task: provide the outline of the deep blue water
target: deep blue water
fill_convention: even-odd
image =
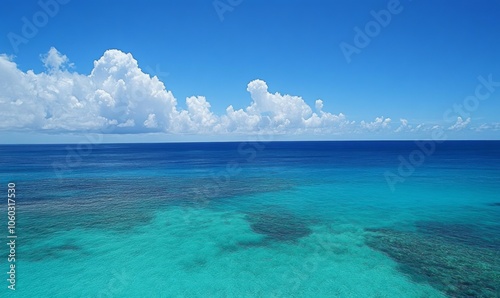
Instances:
[[[341,141],[337,142],[262,142],[67,145],[0,145],[0,188],[7,195],[7,182],[16,183],[16,201],[18,244],[16,296],[25,297],[407,297],[500,297],[500,141],[448,141],[443,143],[400,141]],[[2,219],[7,224],[6,198],[0,204]],[[7,271],[7,248],[0,264]],[[13,294],[5,283],[0,293]]]

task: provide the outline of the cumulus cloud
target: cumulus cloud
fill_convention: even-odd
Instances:
[[[316,99],[315,105],[317,112],[321,112],[323,108],[323,101],[319,99],[317,101]]]
[[[434,125],[427,123],[416,123],[410,124],[409,120],[402,118],[400,120],[400,125],[393,131],[396,133],[408,133],[429,132],[433,130],[442,129],[440,125]]]
[[[369,131],[378,131],[382,129],[387,128],[389,127],[391,120],[390,118],[384,118],[383,116],[381,117],[377,117],[374,122],[369,122],[361,121],[360,125],[362,129],[363,128],[366,129]]]
[[[53,48],[41,59],[49,71],[37,75],[32,71],[22,72],[8,56],[0,56],[0,116],[0,129],[24,129],[48,131],[98,131],[119,133],[124,132],[129,133],[151,131],[163,131],[175,117],[177,103],[173,96],[156,77],[152,78],[140,70],[135,59],[130,55],[117,50],[107,50],[99,60],[94,62],[94,67],[90,75],[82,75],[65,69],[69,59]]]
[[[52,47],[47,54],[41,56],[46,72],[38,73],[21,71],[11,57],[0,55],[0,130],[21,130],[55,132],[147,133],[152,132],[202,134],[254,134],[258,133],[293,134],[315,133],[320,134],[367,132],[379,131],[390,127],[391,118],[378,117],[372,122],[361,121],[358,125],[341,113],[335,114],[323,110],[323,101],[317,98],[313,108],[301,97],[269,91],[269,87],[265,81],[258,79],[251,81],[246,88],[251,98],[247,107],[237,108],[230,104],[223,115],[217,115],[212,112],[210,102],[203,96],[192,96],[185,99],[186,109],[180,109],[174,96],[157,77],[143,72],[131,54],[116,50],[108,50],[94,63],[92,71],[87,75],[71,71],[72,65],[67,57]],[[401,119],[402,126],[407,126],[407,120]]]
[[[58,52],[53,46],[46,55],[42,55],[42,61],[46,69],[50,71],[54,71],[62,69],[67,66],[68,66],[72,67],[73,65],[69,63],[69,60],[66,55],[63,55],[59,52]]]
[[[339,129],[348,123],[345,116],[341,113],[336,115],[323,111],[317,108],[317,112],[313,112],[310,106],[300,96],[283,95],[279,93],[270,93],[266,82],[259,80],[254,80],[248,84],[247,90],[250,94],[252,101],[250,105],[244,109],[234,110],[233,106],[229,106],[226,111],[226,115],[221,116],[221,127],[226,131],[245,132],[266,130],[266,132],[277,133],[301,133],[307,131],[322,131],[327,132]],[[316,102],[316,107],[320,106],[322,109],[322,101]]]
[[[396,132],[400,132],[411,129],[411,125],[408,124],[408,120],[406,119],[400,119],[400,126],[394,131]]]
[[[448,127],[448,130],[458,131],[462,130],[467,127],[470,123],[471,122],[471,118],[470,117],[465,120],[464,121],[461,117],[457,117],[457,121],[452,126]]]

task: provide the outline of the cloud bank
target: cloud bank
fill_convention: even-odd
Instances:
[[[270,92],[266,82],[259,79],[251,81],[247,87],[251,102],[245,108],[237,109],[230,104],[223,115],[217,115],[212,112],[210,103],[204,96],[192,96],[185,99],[187,109],[180,109],[174,96],[157,77],[143,72],[131,54],[116,50],[108,50],[96,61],[90,74],[86,75],[71,71],[72,65],[67,57],[52,47],[41,59],[46,71],[37,74],[30,70],[26,72],[21,71],[11,57],[0,55],[0,130],[19,131],[31,131],[55,133],[64,132],[92,132],[122,134],[156,133],[189,134],[252,134],[266,133],[273,134],[342,134],[366,132],[391,131],[391,119],[381,116],[370,122],[362,121],[358,123],[351,121],[342,113],[334,114],[323,110],[323,101],[319,99],[315,101],[314,107],[309,106],[302,97]],[[392,131],[399,132],[417,129],[408,124],[407,120],[401,119],[401,125]],[[456,130],[465,128],[471,120],[459,121],[449,129]]]

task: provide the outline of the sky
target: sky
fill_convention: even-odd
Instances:
[[[69,143],[89,140],[93,134],[103,135],[106,142],[226,141],[266,136],[275,140],[300,140],[433,139],[437,134],[449,139],[500,139],[500,2],[494,0],[468,1],[392,0],[386,1],[210,0],[141,1],[65,0],[3,0],[0,7],[0,143]]]

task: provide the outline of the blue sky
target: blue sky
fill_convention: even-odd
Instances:
[[[176,112],[189,111],[186,97],[203,96],[205,101],[193,100],[190,108],[209,102],[214,118],[187,116],[189,128],[172,129],[172,121],[183,121],[170,115],[160,118],[162,107],[157,97],[140,102],[150,107],[141,114],[128,109],[122,121],[133,120],[137,129],[113,129],[108,139],[122,141],[231,139],[263,132],[276,134],[278,139],[405,139],[430,138],[433,129],[444,129],[451,139],[500,139],[500,86],[465,115],[453,113],[453,121],[443,119],[443,113],[473,94],[480,83],[478,76],[500,83],[500,23],[499,18],[500,2],[496,1],[395,1],[264,1],[257,0],[183,1],[70,1],[66,3],[42,0],[41,3],[57,3],[58,9],[27,43],[12,45],[12,34],[23,36],[23,16],[31,21],[44,10],[36,1],[6,1],[2,2],[1,13],[0,51],[6,63],[15,63],[17,71],[24,75],[31,69],[36,74],[49,73],[41,59],[54,47],[51,58],[64,57],[51,73],[58,80],[69,79],[69,72],[89,77],[95,67],[94,62],[102,58],[107,50],[114,49],[131,54],[141,71],[152,76],[156,75],[176,100]],[[57,114],[53,99],[41,95],[42,91],[0,94],[4,104],[11,103],[1,116],[6,119],[14,113],[25,114],[30,101],[38,103],[32,109],[41,113],[38,120],[16,126],[14,117],[0,125],[0,143],[23,142],[29,140],[74,141],[86,133],[98,133],[104,128],[120,124],[118,116],[91,109],[80,112],[107,119],[99,124],[70,126],[64,115]],[[349,57],[349,64],[340,46],[343,42],[353,46],[357,27],[366,34],[366,24],[376,21],[372,12],[389,11],[390,21],[371,37],[368,45]],[[317,114],[330,113],[315,124],[303,124],[312,115],[297,101],[302,116],[287,115],[283,103],[293,101],[287,95],[298,97]],[[268,95],[260,95],[247,90],[249,83],[262,79],[255,87],[268,86]],[[230,104],[236,112],[241,109],[245,118],[223,119]],[[95,94],[79,92],[76,98],[83,103]],[[105,90],[118,102],[130,102],[130,98],[119,99],[120,94]],[[48,85],[44,78],[36,77],[38,89]],[[58,99],[63,106],[73,90]],[[315,108],[317,99],[322,99],[321,112]],[[276,103],[272,108],[265,105],[266,99]],[[390,13],[390,5],[397,7],[397,13]],[[93,87],[104,82],[92,80]],[[14,75],[5,71],[1,78]],[[134,67],[127,63],[122,67]]]

